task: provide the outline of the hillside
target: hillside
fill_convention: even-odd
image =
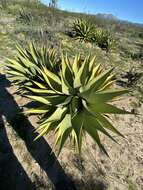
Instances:
[[[143,28],[141,25],[121,21],[117,19],[109,19],[99,16],[77,13],[73,13],[50,8],[35,0],[7,0],[7,4],[0,0],[0,190],[62,190],[71,190],[75,189],[84,190],[143,190],[143,119],[142,115],[143,111]],[[89,54],[96,55],[96,59],[105,69],[113,67],[116,75],[116,86],[130,89],[129,95],[125,96],[123,100],[116,103],[121,107],[138,114],[134,115],[117,115],[112,117],[113,122],[118,129],[126,138],[122,138],[116,135],[115,138],[119,144],[116,144],[106,137],[102,136],[102,140],[110,156],[110,158],[103,154],[91,139],[87,136],[82,155],[77,155],[72,147],[68,142],[57,159],[56,153],[51,152],[54,142],[53,138],[54,134],[50,135],[46,135],[39,140],[34,141],[35,136],[34,129],[37,125],[37,116],[31,116],[28,118],[23,113],[23,106],[29,101],[17,93],[17,86],[13,85],[8,79],[6,74],[7,70],[5,64],[7,58],[13,58],[16,54],[16,45],[19,44],[26,48],[30,41],[34,42],[39,49],[43,45],[47,47],[52,47],[58,50],[59,56],[62,52],[67,53],[71,59],[76,54],[80,53],[83,58]],[[78,18],[86,19],[96,26],[109,31],[117,42],[116,48],[108,52],[100,48],[94,43],[79,41],[73,38],[72,27],[74,20]]]

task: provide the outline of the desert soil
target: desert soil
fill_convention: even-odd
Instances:
[[[115,137],[119,144],[116,144],[105,137],[101,137],[110,155],[110,159],[101,152],[99,150],[89,137],[87,136],[82,155],[80,157],[74,153],[74,149],[68,143],[59,157],[58,159],[54,153],[53,153],[51,148],[53,144],[53,134],[43,137],[37,141],[33,141],[36,135],[33,130],[37,125],[37,117],[32,117],[28,118],[18,112],[23,111],[23,105],[27,103],[27,99],[23,98],[16,94],[16,87],[12,85],[5,75],[6,69],[3,64],[6,59],[0,54],[0,63],[1,61],[0,69],[1,73],[0,78],[0,190],[31,190],[35,189],[40,190],[45,189],[49,190],[55,188],[61,190],[75,189],[98,190],[143,190],[143,115],[142,117],[143,109],[143,104],[138,105],[138,100],[134,97],[125,97],[124,100],[116,104],[120,107],[123,107],[129,110],[133,109],[133,104],[138,106],[134,107],[135,111],[139,115],[131,115],[115,116],[112,118],[115,125],[121,133],[125,135],[124,139],[120,137],[116,136]],[[4,51],[10,51],[8,48]],[[11,19],[10,24],[14,21]]]

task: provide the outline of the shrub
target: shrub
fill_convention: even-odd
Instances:
[[[89,22],[85,20],[79,19],[78,19],[74,22],[73,27],[73,32],[75,33],[75,37],[80,40],[83,41],[90,42],[95,31],[95,29],[94,25],[93,25]]]

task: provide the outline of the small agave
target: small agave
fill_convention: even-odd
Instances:
[[[73,30],[75,33],[75,37],[81,41],[90,42],[94,34],[95,30],[95,29],[94,25],[89,22],[85,20],[79,19],[75,20],[75,21],[73,25]]]
[[[30,23],[33,19],[32,15],[30,15],[32,14],[26,11],[26,10],[22,8],[19,12],[19,17],[17,19],[20,21],[22,21],[28,24],[30,24]]]
[[[130,114],[130,112],[123,110],[112,105],[111,102],[113,102],[115,98],[128,92],[128,90],[122,90],[112,89],[111,87],[114,82],[114,77],[112,74],[113,69],[110,69],[103,72],[100,65],[96,65],[96,57],[87,56],[82,63],[81,59],[81,55],[76,55],[74,60],[69,60],[67,55],[62,55],[60,72],[58,75],[52,72],[45,66],[40,70],[42,78],[43,78],[44,84],[37,83],[37,87],[34,88],[28,87],[29,93],[34,93],[34,95],[28,95],[26,96],[35,102],[37,102],[38,107],[30,109],[26,111],[29,114],[42,114],[42,117],[40,121],[40,124],[36,130],[39,134],[36,139],[37,139],[53,130],[56,137],[55,141],[55,145],[59,145],[59,154],[69,136],[69,138],[79,152],[81,152],[82,144],[82,140],[85,133],[88,133],[94,140],[102,151],[107,155],[109,155],[101,142],[100,138],[99,133],[102,133],[107,136],[111,139],[116,142],[109,132],[110,131],[121,136],[124,136],[109,122],[109,114]],[[46,88],[48,84],[49,88]]]
[[[97,29],[92,39],[92,41],[94,41],[98,46],[99,47],[102,49],[107,51],[107,52],[112,49],[114,49],[117,45],[116,41],[108,31],[101,29]]]

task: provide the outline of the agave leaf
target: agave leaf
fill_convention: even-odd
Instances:
[[[93,122],[92,118],[86,115],[84,116],[85,118],[84,127],[87,132],[94,140],[98,145],[101,150],[109,157],[109,156],[106,150],[102,144],[101,143],[99,135],[97,131],[97,128],[95,126],[95,122]]]
[[[70,128],[65,129],[64,133],[63,131],[62,134],[61,139],[60,137],[57,141],[57,144],[59,144],[59,149],[57,155],[59,155],[61,151],[64,146],[65,143],[69,137],[72,131],[72,127],[68,127]]]
[[[52,73],[51,75],[51,72],[47,72],[46,73],[41,70],[41,74],[42,74],[44,78],[46,83],[49,85],[52,90],[58,93],[61,92],[61,87],[59,83],[60,80],[58,79],[56,75]],[[46,74],[48,73],[49,75]]]
[[[52,123],[47,123],[38,127],[35,131],[36,134],[38,131],[39,135],[45,128],[45,127],[49,126],[49,127],[45,132],[44,134],[46,135],[47,134],[51,131],[54,131],[59,123],[57,122],[50,122]]]
[[[28,79],[23,76],[8,76],[8,78],[12,80],[12,82],[13,80],[15,84],[19,84],[20,83],[19,80],[24,81],[28,81],[26,80]],[[17,81],[17,82],[16,83],[16,81]]]
[[[18,60],[19,58],[19,60],[23,65],[24,66],[28,68],[35,66],[28,58],[25,58],[19,55]]]
[[[69,136],[70,132],[71,134],[72,128],[71,120],[71,116],[70,114],[66,114],[63,120],[61,121],[56,130],[57,137],[56,138],[55,145],[59,144],[59,151],[58,155],[59,154],[64,145],[65,142]]]
[[[73,97],[71,96],[67,96],[65,100],[66,101],[64,101],[58,105],[59,107],[68,106],[68,105],[71,101]]]
[[[50,71],[45,67],[43,67],[45,73],[48,77],[49,79],[50,77],[53,81],[57,83],[57,85],[61,85],[60,78],[58,77],[59,76],[55,74]]]
[[[33,83],[37,86],[42,89],[47,89],[47,87],[39,82],[33,81],[31,82]]]
[[[62,92],[68,94],[70,94],[68,93],[72,90],[73,82],[73,75],[71,67],[68,59],[67,58],[67,54],[65,59],[63,54],[62,56],[62,63],[61,61],[62,67],[61,71],[62,87]]]
[[[106,71],[101,74],[94,79],[90,81],[89,82],[87,85],[87,86],[91,86],[90,87],[93,91],[97,91],[99,88],[105,81],[109,76],[113,70],[114,69],[110,69]]]
[[[81,58],[80,54],[78,55],[76,55],[73,63],[72,68],[74,75],[75,77],[77,75],[79,68],[79,63]]]
[[[26,97],[35,101],[39,102],[43,104],[50,105],[51,104],[50,101],[43,97],[37,96],[27,95]]]
[[[100,64],[96,66],[92,69],[92,71],[88,81],[89,81],[93,80],[98,74],[101,66]]]
[[[43,106],[41,107],[29,109],[24,112],[27,114],[43,114],[48,112],[48,107],[47,106]]]
[[[81,152],[82,142],[82,135],[83,121],[83,115],[84,117],[83,112],[80,112],[76,114],[72,119],[72,125],[74,132],[75,130],[75,136],[74,134],[77,145],[77,148],[79,152]]]
[[[27,57],[25,49],[23,49],[20,45],[16,45],[16,47],[18,51],[18,53],[22,56],[26,58]]]
[[[89,57],[88,55],[86,59],[85,57],[85,59],[81,66],[81,83],[83,87],[87,81],[90,70],[89,71],[89,66],[91,58],[91,55],[89,55]],[[83,70],[82,68],[83,65]]]
[[[56,106],[60,106],[67,101],[67,96],[65,95],[55,95],[51,96],[46,96],[46,99],[52,104],[50,105]]]
[[[6,64],[7,67],[21,72],[21,73],[25,73],[25,72],[24,68],[15,60],[10,59],[6,60],[9,62]]]
[[[113,100],[115,98],[129,92],[128,90],[105,90],[107,91],[102,91],[90,93],[90,94],[86,92],[85,93],[81,93],[81,96],[87,100],[87,102],[91,103],[92,104],[98,103],[101,102],[101,103]]]
[[[73,82],[73,72],[71,63],[69,58],[68,57],[67,53],[65,57],[66,68],[68,72],[67,72],[70,76],[70,77]],[[64,60],[64,55],[63,58]],[[70,80],[70,82],[71,82],[71,81]]]
[[[95,118],[96,116],[101,125],[103,125],[104,128],[106,128],[116,134],[123,137],[124,139],[124,135],[119,132],[109,121],[110,120],[106,119],[106,117],[100,114],[96,114],[95,116],[94,114]]]
[[[107,70],[107,71],[100,74],[92,80],[88,81],[88,83],[80,89],[80,92],[88,91],[86,92],[89,93],[97,91],[103,83],[104,83],[111,73],[113,69],[109,69],[111,70]]]
[[[70,87],[68,83],[63,76],[62,72],[61,74],[61,78],[62,86],[62,92],[65,94],[69,95],[70,93],[69,94],[69,89]]]
[[[88,104],[87,106],[87,110],[88,108],[91,112],[96,113],[101,113],[116,114],[130,114],[132,113],[121,109],[109,104],[105,103],[100,102],[102,103],[98,104],[97,103],[95,104]]]
[[[79,99],[76,95],[75,97],[72,97],[72,100],[70,106],[70,110],[71,114],[76,115],[74,114],[78,111],[79,107]]]
[[[89,71],[89,63],[88,65],[90,56],[86,58],[85,59],[84,61],[79,69],[79,70],[75,77],[74,84],[74,88],[78,88],[83,85],[84,85],[86,80],[87,80],[87,78]]]
[[[101,86],[101,88],[100,86],[101,90],[105,88],[105,86],[106,86],[113,81],[115,81],[115,74],[110,74],[105,81]]]
[[[8,74],[16,76],[22,76],[23,78],[23,74],[13,70],[11,70],[7,71]]]
[[[35,134],[36,132],[40,133],[47,125],[47,123],[43,124],[42,124],[38,126],[35,130]],[[48,123],[49,126],[51,123]]]
[[[34,140],[35,141],[47,133],[48,133],[51,123],[48,123],[45,127],[44,125],[44,129],[42,129],[42,130],[39,134]]]
[[[108,89],[115,83],[115,80],[112,80],[108,82],[109,83],[104,84],[104,86],[100,88],[100,91]]]
[[[37,55],[35,47],[33,43],[31,43],[30,42],[29,47],[32,57],[37,64]]]
[[[25,88],[32,92],[38,94],[45,94],[52,95],[56,95],[56,92],[52,90],[43,89],[39,89],[30,87],[27,87]]]
[[[91,60],[89,63],[89,70],[90,72],[94,69],[96,60],[96,54]]]
[[[99,124],[101,123],[97,120],[96,116],[95,118],[92,114],[89,113],[91,112],[86,112],[85,120],[86,118],[88,122],[89,121],[93,123],[92,126],[89,127],[93,127],[96,128],[97,131],[99,131],[110,138],[112,140],[117,143],[117,142],[104,128],[102,124]]]
[[[53,95],[49,96],[51,95],[47,96],[46,95],[44,96],[40,97],[42,96],[27,96],[25,97],[31,98],[31,99],[36,101],[39,102],[43,103],[43,104],[55,106],[59,106],[65,102],[67,98],[67,96],[63,95]]]
[[[65,108],[57,108],[53,114],[40,125],[42,125],[50,122],[54,122],[62,119],[65,115],[67,111],[67,110],[66,106]]]

